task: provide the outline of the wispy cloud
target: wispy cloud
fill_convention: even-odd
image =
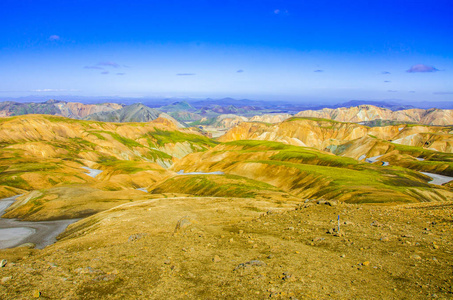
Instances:
[[[125,75],[127,73],[116,73],[116,75],[121,76]]]
[[[193,76],[197,74],[193,73],[178,73],[175,75],[180,76]]]
[[[106,70],[108,67],[119,68],[121,67],[118,63],[110,61],[103,61],[105,62],[100,62],[94,65],[88,65],[83,68],[87,69],[102,70]],[[109,74],[104,72],[103,72],[100,74]],[[128,66],[124,66],[122,67],[126,67]]]
[[[392,81],[386,80],[385,79],[384,83],[390,83]]]
[[[435,92],[432,94],[439,95],[453,95],[453,92]]]
[[[104,61],[106,62],[100,62],[96,65],[100,66],[111,67],[118,68],[121,66],[117,63],[109,61]]]
[[[409,91],[409,93],[416,93],[416,91]]]
[[[288,10],[284,9],[280,9],[278,8],[274,10],[273,13],[277,15],[286,15],[288,14]]]
[[[98,66],[86,66],[83,68],[88,69],[95,69],[102,70],[105,68]]]
[[[418,65],[414,65],[409,69],[405,72],[411,73],[422,72],[424,73],[429,72],[435,72],[439,71],[438,69],[432,66],[430,66],[422,64],[416,64]]]
[[[51,41],[56,41],[60,40],[60,36],[56,35],[53,35],[49,36],[48,40]]]
[[[245,71],[241,69],[240,69],[235,72],[239,73],[243,73]]]
[[[391,73],[387,71],[383,71],[382,73],[381,71],[381,74],[386,75],[392,74]]]
[[[102,75],[106,75],[110,73],[109,71],[105,71],[101,72]]]
[[[389,92],[394,93],[399,91],[396,90],[387,90],[387,92]]]
[[[30,90],[30,92],[67,92],[78,91],[80,90],[72,89],[33,89],[35,90]]]
[[[320,73],[324,72],[324,70],[318,69],[316,70],[315,70],[312,72]]]

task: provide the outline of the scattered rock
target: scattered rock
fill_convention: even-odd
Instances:
[[[90,267],[85,267],[87,268],[78,268],[73,271],[80,274],[97,273],[102,273],[102,271],[95,269],[94,269]]]
[[[292,275],[293,274],[291,274],[288,272],[284,272],[282,278],[282,280],[287,281],[293,281],[294,279]]]
[[[370,261],[366,261],[361,264],[364,266],[369,266],[370,265]]]
[[[129,242],[133,242],[134,241],[142,238],[148,235],[147,233],[136,233],[138,234],[134,234],[130,236],[129,236],[128,240]]]
[[[336,200],[328,200],[330,201],[326,201],[325,204],[330,206],[334,206],[338,205],[338,201]]]
[[[193,221],[189,216],[185,216],[179,220],[178,221],[175,227],[174,234],[175,235],[182,231],[184,229],[189,226],[193,223]]]
[[[390,241],[389,237],[385,236],[381,238],[380,241],[386,242]]]
[[[40,298],[41,294],[42,293],[38,290],[34,290],[33,293],[33,297],[36,298]]]
[[[377,221],[373,221],[370,225],[376,227],[382,227],[382,224]]]
[[[1,259],[0,266],[1,268],[5,267],[6,263],[7,265],[7,261],[8,260],[4,259],[2,261]]]
[[[411,256],[411,258],[417,260],[421,260],[422,259],[420,255],[415,254]]]
[[[234,270],[235,271],[242,268],[247,268],[253,266],[257,267],[266,266],[266,263],[263,262],[259,260],[252,260],[247,262],[239,264]]]
[[[1,283],[4,284],[13,278],[11,277],[13,276],[7,276],[9,277],[4,277],[1,279]]]
[[[108,274],[104,275],[101,275],[94,278],[93,281],[113,281],[116,277],[116,275],[114,274]]]
[[[214,263],[217,263],[221,261],[221,258],[217,255],[216,254],[212,260]]]
[[[312,241],[315,242],[320,242],[326,239],[322,237],[315,237],[315,239],[314,237]]]

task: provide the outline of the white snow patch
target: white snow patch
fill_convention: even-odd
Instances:
[[[377,156],[371,157],[366,159],[366,162],[370,163],[374,163],[374,162],[378,161],[378,159],[382,156],[384,155],[379,155]]]
[[[81,167],[89,171],[88,173],[85,173],[89,176],[94,178],[98,175],[104,171],[100,170],[94,169],[87,167],[83,166],[85,167]]]
[[[437,185],[442,185],[453,180],[453,177],[446,176],[432,173],[424,172],[419,172],[426,175],[432,178],[434,180],[429,181],[429,183]]]

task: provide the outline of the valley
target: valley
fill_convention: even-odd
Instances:
[[[17,242],[5,244],[0,251],[1,271],[0,296],[4,299],[121,299],[127,297],[143,299],[175,298],[300,299],[403,298],[411,294],[411,299],[448,298],[453,294],[451,271],[453,199],[453,129],[446,109],[440,117],[420,117],[417,124],[390,114],[378,116],[396,123],[364,125],[373,118],[334,120],[333,115],[270,114],[264,110],[255,115],[258,109],[243,108],[242,115],[232,114],[234,107],[214,108],[204,116],[194,107],[179,103],[165,107],[161,111],[140,105],[120,106],[106,105],[93,114],[74,117],[36,114],[0,117],[0,198],[10,198],[0,222],[0,231],[16,228]],[[34,232],[17,228],[32,228],[45,223],[70,225],[58,235],[56,243],[43,243],[48,237],[33,236]]]

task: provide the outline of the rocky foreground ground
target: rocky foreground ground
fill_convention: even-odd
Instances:
[[[0,299],[29,299],[33,298],[54,299],[268,299],[447,299],[453,297],[453,202],[415,204],[396,206],[339,204],[333,201],[325,202],[310,201],[301,205],[283,203],[269,207],[269,203],[262,203],[252,199],[188,197],[145,200],[123,205],[95,215],[70,226],[59,242],[42,250],[31,249],[24,247],[0,251],[1,266],[0,273]],[[340,214],[340,234],[337,228]]]

